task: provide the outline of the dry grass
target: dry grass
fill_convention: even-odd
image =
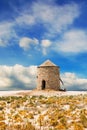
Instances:
[[[38,96],[34,96],[32,90],[32,92],[28,97],[28,92],[26,95],[24,94],[21,96],[16,96],[0,97],[0,130],[41,130],[87,130],[87,94],[83,95],[82,94],[78,95],[58,96],[57,94],[55,95],[49,96],[39,95],[37,92],[36,95],[38,94]],[[49,93],[53,94],[53,91],[51,91],[47,90],[48,91],[44,94],[51,92]],[[57,93],[59,92],[54,92]],[[60,93],[61,95],[61,92]]]

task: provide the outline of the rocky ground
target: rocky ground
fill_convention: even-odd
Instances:
[[[34,90],[32,91],[25,91],[5,92],[4,90],[0,96],[0,130],[44,130],[87,130],[87,92],[72,91],[60,92],[51,90],[47,90],[41,91]]]

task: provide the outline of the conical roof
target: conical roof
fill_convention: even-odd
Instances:
[[[45,62],[40,65],[40,67],[42,67],[45,66],[43,67],[48,66],[57,66],[49,60],[46,60]]]

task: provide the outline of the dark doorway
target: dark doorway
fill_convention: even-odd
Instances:
[[[44,80],[42,80],[42,90],[44,90],[46,86],[46,81]]]

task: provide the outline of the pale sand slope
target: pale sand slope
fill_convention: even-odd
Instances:
[[[87,94],[87,91],[69,91],[63,92],[59,91],[47,90],[22,90],[18,91],[0,91],[0,96],[21,96],[25,95],[36,96],[42,95],[45,96],[63,96],[76,95],[83,94],[81,95]]]
[[[22,92],[26,93],[32,91],[30,90],[20,90],[18,91],[0,91],[0,96],[13,96],[20,95],[17,93],[24,93]]]

